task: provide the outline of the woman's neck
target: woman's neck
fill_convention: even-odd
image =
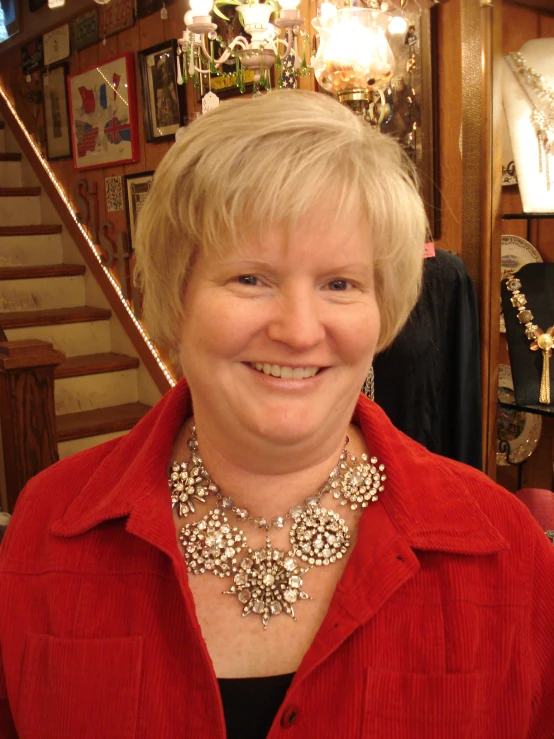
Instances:
[[[327,481],[330,474],[337,464],[348,436],[348,450],[357,456],[367,451],[364,439],[358,427],[351,425],[327,444],[316,446],[310,449],[308,444],[287,448],[259,444],[256,452],[249,447],[246,455],[244,445],[228,440],[223,444],[215,441],[200,419],[195,419],[200,454],[205,468],[214,482],[218,485],[224,495],[231,497],[237,506],[245,508],[253,515],[268,518],[284,515],[292,506],[303,503],[306,497],[316,493]],[[183,426],[175,442],[172,460],[183,461],[189,457],[187,442],[191,434],[190,430],[195,420],[190,418]]]

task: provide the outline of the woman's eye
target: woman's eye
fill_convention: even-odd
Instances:
[[[338,279],[330,282],[328,286],[330,290],[335,291],[345,291],[349,289],[352,285],[348,280]]]
[[[241,284],[252,286],[256,286],[258,283],[258,279],[256,276],[250,275],[242,275],[238,276],[237,281]]]

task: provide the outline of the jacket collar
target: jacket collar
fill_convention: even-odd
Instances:
[[[487,488],[491,484],[484,475],[469,467],[432,454],[397,430],[376,404],[361,396],[353,419],[361,426],[371,452],[386,465],[387,486],[381,500],[396,531],[412,549],[467,554],[491,554],[508,548],[508,543],[479,507],[469,488]],[[127,526],[140,536],[154,526],[159,530],[154,542],[163,550],[173,552],[175,545],[175,527],[164,525],[172,520],[168,502],[167,467],[174,439],[182,423],[192,412],[190,394],[185,381],[181,380],[105,457],[82,490],[52,527],[52,534],[67,537],[79,535],[110,519],[129,517]]]

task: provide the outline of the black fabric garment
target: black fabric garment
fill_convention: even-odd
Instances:
[[[477,468],[481,468],[481,429],[480,356],[478,310],[474,285],[460,258],[447,252],[436,249],[436,256],[425,260],[422,293],[405,327],[390,347],[374,359],[375,400],[385,411],[395,426],[433,452],[467,463]]]
[[[227,739],[266,739],[274,719],[283,701],[295,673],[266,677],[230,679],[218,679],[226,725]]]

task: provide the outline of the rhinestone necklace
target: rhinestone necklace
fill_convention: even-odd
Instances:
[[[321,506],[321,498],[328,493],[353,510],[367,507],[384,490],[385,468],[376,458],[361,454],[361,463],[347,451],[348,438],[337,463],[324,484],[313,494],[281,516],[275,516],[271,520],[251,514],[246,508],[237,506],[231,498],[223,493],[205,468],[200,456],[195,426],[187,443],[190,453],[188,462],[173,462],[168,480],[172,504],[181,519],[196,511],[196,503],[205,504],[211,495],[216,499],[216,507],[199,521],[183,525],[179,538],[184,548],[184,557],[189,571],[195,575],[210,573],[221,578],[232,577],[232,585],[222,593],[236,596],[242,607],[243,617],[253,613],[260,616],[264,630],[272,618],[283,613],[296,620],[294,605],[298,600],[311,598],[303,589],[303,576],[313,568],[332,564],[343,557],[350,545],[350,533],[343,519],[335,512]],[[240,521],[265,530],[265,546],[255,549],[249,546],[244,531],[228,522],[230,513]],[[273,546],[270,535],[271,529],[281,529],[291,521],[288,551]]]
[[[532,110],[530,118],[537,137],[539,150],[539,172],[543,172],[543,157],[546,179],[547,190],[550,191],[550,161],[551,147],[554,141],[554,126],[552,122],[554,115],[554,88],[546,82],[545,78],[528,65],[523,55],[518,52],[503,55],[507,64],[528,100]]]
[[[544,331],[537,325],[533,323],[534,317],[531,311],[527,307],[527,298],[521,291],[521,281],[511,273],[506,278],[506,285],[512,296],[510,300],[512,304],[518,311],[517,318],[524,327],[526,336],[531,342],[530,349],[534,351],[542,350],[543,361],[539,397],[539,403],[549,405],[551,401],[550,392],[550,359],[554,345],[554,324]]]

